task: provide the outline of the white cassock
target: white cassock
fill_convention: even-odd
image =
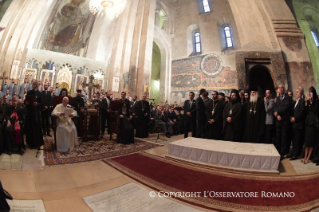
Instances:
[[[64,112],[65,108],[62,103],[58,104],[52,112],[52,116],[56,116],[57,118],[56,140],[57,144],[57,150],[61,152],[66,152],[69,150],[71,151],[75,148],[73,147],[78,145],[78,140],[76,128],[71,118],[69,117],[64,117],[59,115]],[[76,111],[72,109],[72,115],[74,116],[78,115]],[[71,107],[70,105],[67,106]]]

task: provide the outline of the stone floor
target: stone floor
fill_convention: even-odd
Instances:
[[[28,200],[42,199],[47,212],[64,211],[91,211],[82,198],[89,195],[95,194],[121,186],[130,182],[134,182],[134,180],[124,175],[101,161],[97,161],[57,166],[45,166],[42,171],[38,161],[35,161],[35,165],[28,165],[28,170],[15,171],[7,170],[0,170],[0,178],[4,187],[15,199]],[[170,139],[161,136],[169,141],[158,141],[164,146],[148,150],[146,152],[164,157],[167,154],[169,142],[184,138],[180,135],[171,137]],[[303,172],[293,166],[287,158],[281,162],[279,170],[281,175],[294,175]],[[155,141],[157,135],[152,135],[146,140]],[[306,165],[303,169],[315,170],[313,167]],[[35,153],[27,151],[28,159]],[[182,204],[192,207],[201,209],[183,202]],[[174,201],[180,202],[174,199]]]

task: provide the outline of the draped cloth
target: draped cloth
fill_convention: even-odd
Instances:
[[[71,118],[69,117],[61,117],[60,115],[62,112],[63,114],[66,107],[63,106],[63,104],[58,104],[55,108],[52,113],[52,116],[57,116],[57,125],[56,134],[57,150],[61,152],[67,152],[68,150],[71,151],[75,148],[73,147],[78,145],[78,140],[77,131],[75,126]],[[73,110],[71,115],[75,116],[77,115],[77,111]]]

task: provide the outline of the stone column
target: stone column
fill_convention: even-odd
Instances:
[[[151,77],[152,55],[153,44],[154,36],[154,23],[156,3],[156,0],[147,0],[145,3],[143,21],[141,37],[140,49],[140,53],[138,59],[137,81],[136,86],[136,93],[138,97],[143,93],[145,84],[146,85],[150,85]]]
[[[128,21],[130,5],[131,5],[131,1],[127,1],[127,4],[125,8],[126,8],[120,16],[118,21],[118,25],[115,34],[114,42],[110,61],[109,70],[109,90],[111,90],[113,85],[113,77],[119,77],[120,79],[120,85],[121,85],[121,82],[123,85],[122,74],[123,73],[122,66],[122,59],[124,51],[124,45],[126,28]],[[119,97],[122,88],[120,87],[118,93],[113,92],[115,97]]]

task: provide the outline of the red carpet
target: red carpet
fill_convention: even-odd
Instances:
[[[174,161],[142,153],[138,153],[111,159],[103,160],[108,164],[127,175],[157,191],[172,192],[201,192],[200,197],[184,198],[176,198],[182,201],[205,208],[223,211],[308,211],[319,206],[319,173],[309,175],[281,176],[263,176],[259,175],[234,173],[220,170],[210,169]],[[257,192],[258,197],[210,197],[206,191],[223,192]],[[263,192],[279,192],[278,195],[282,192],[294,192],[295,197],[261,197]],[[208,197],[204,197],[205,190],[207,195]]]

